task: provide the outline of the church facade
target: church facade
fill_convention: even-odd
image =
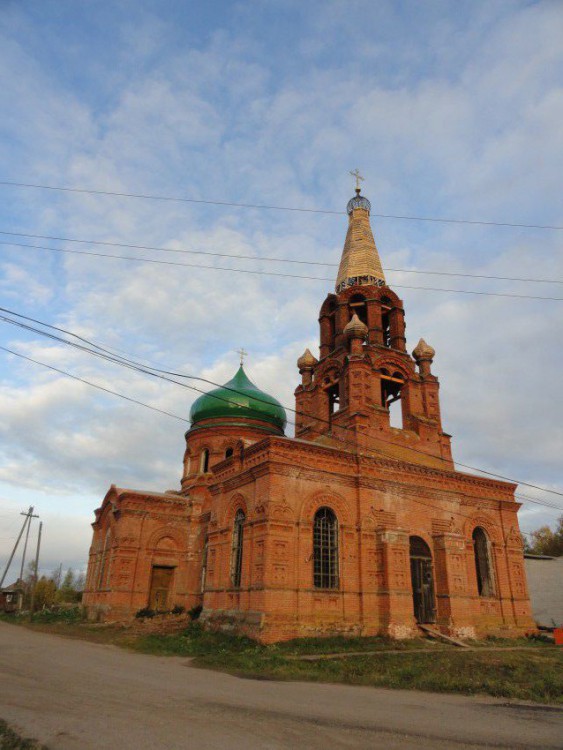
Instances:
[[[83,603],[90,617],[111,620],[128,619],[144,607],[164,612],[176,606],[201,609],[201,620],[210,627],[234,630],[267,642],[307,636],[387,634],[400,639],[417,635],[419,625],[429,625],[453,636],[478,637],[489,634],[515,636],[533,628],[513,484],[457,471],[453,462],[449,435],[442,428],[438,379],[431,370],[435,351],[422,339],[410,355],[406,347],[404,307],[398,296],[387,285],[370,225],[370,202],[357,191],[348,204],[349,223],[334,293],[329,294],[320,309],[320,343],[318,359],[307,349],[297,362],[301,380],[295,392],[295,438],[285,437],[286,413],[281,404],[250,382],[242,366],[230,382],[198,398],[191,409],[180,490],[160,493],[111,487],[96,514]]]

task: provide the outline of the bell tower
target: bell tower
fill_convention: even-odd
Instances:
[[[296,362],[303,380],[296,390],[296,437],[350,450],[369,452],[444,469],[453,468],[449,435],[443,432],[440,411],[438,378],[430,371],[435,351],[422,338],[410,356],[406,347],[404,303],[387,284],[370,224],[371,203],[361,193],[357,171],[356,195],[347,203],[348,227],[334,292],[328,295],[320,309],[320,353],[318,361],[308,349]]]

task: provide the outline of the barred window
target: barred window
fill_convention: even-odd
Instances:
[[[485,597],[490,597],[494,596],[494,586],[489,547],[489,542],[485,531],[478,526],[473,532],[472,536],[474,548],[474,552],[478,590],[480,596]]]
[[[231,579],[233,587],[240,587],[241,583],[243,548],[243,536],[245,517],[245,512],[240,508],[236,513],[234,523],[231,553]]]
[[[314,519],[313,538],[314,582],[314,588],[322,588],[335,589],[339,587],[338,542],[338,522],[335,514],[329,507],[322,507],[317,512]]]

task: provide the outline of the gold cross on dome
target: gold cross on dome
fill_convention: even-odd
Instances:
[[[240,364],[241,366],[245,363],[244,362],[245,357],[249,354],[243,349],[245,348],[243,348],[236,350],[240,357]]]
[[[361,190],[360,181],[364,181],[364,179],[361,175],[358,169],[354,169],[356,170],[349,172],[351,176],[355,177],[356,181],[356,191],[360,191]]]

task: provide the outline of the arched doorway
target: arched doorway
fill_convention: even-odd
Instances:
[[[410,562],[414,612],[417,623],[433,623],[436,619],[432,558],[429,547],[423,539],[413,535],[410,539]]]

